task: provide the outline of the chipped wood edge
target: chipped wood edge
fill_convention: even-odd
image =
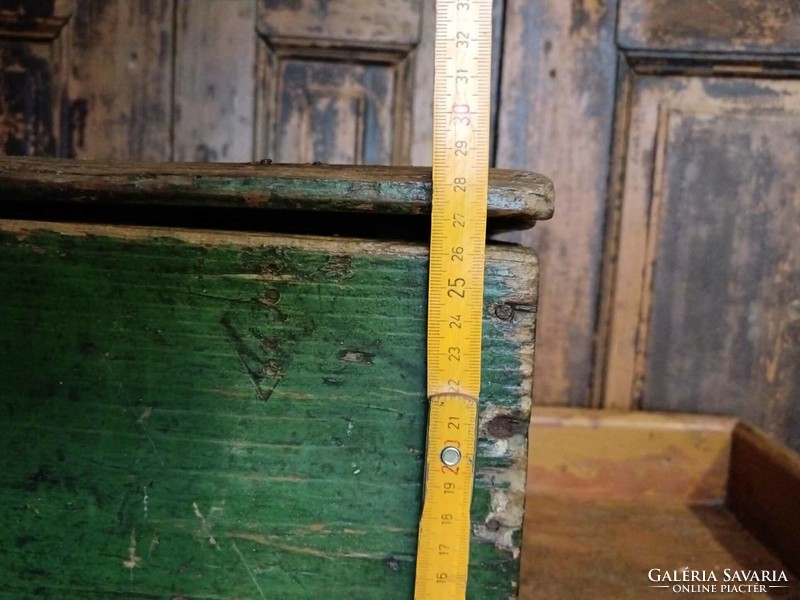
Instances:
[[[473,524],[473,536],[495,546],[498,550],[510,553],[516,561],[520,559],[525,506],[528,468],[528,433],[531,413],[533,368],[538,295],[539,264],[537,255],[532,251],[511,261],[509,256],[503,263],[509,268],[516,283],[513,293],[504,299],[506,307],[512,307],[510,313],[494,306],[493,315],[501,321],[516,320],[516,326],[506,328],[505,335],[520,347],[518,363],[521,377],[521,386],[518,393],[519,405],[512,413],[507,408],[489,407],[480,412],[478,427],[479,437],[491,441],[493,445],[487,451],[489,456],[505,458],[509,464],[504,467],[485,467],[476,471],[476,478],[491,481],[491,509],[481,524]]]
[[[332,210],[351,212],[406,214],[429,214],[431,201],[431,169],[426,167],[382,167],[378,166],[243,164],[108,162],[63,160],[22,157],[5,157],[0,160],[0,202],[16,201],[14,191],[23,194],[28,202],[41,201],[41,196],[49,193],[61,201],[88,202],[102,200],[108,202],[146,202],[159,193],[172,199],[172,204],[191,205],[190,200],[203,200],[206,205],[225,207],[246,206],[263,209]],[[553,215],[554,195],[552,182],[542,175],[510,170],[491,170],[488,209],[489,219],[521,219],[528,228],[534,220],[548,219]]]

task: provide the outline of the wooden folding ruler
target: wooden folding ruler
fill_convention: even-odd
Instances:
[[[427,388],[430,404],[425,472],[425,495],[419,533],[415,591],[415,600],[461,600],[465,599],[468,570],[471,504],[474,468],[481,366],[481,324],[483,309],[483,283],[488,186],[492,24],[492,0],[438,0],[436,18],[432,225],[428,314],[428,373]]]

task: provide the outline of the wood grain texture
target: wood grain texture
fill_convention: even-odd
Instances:
[[[531,428],[531,455],[528,474],[528,491],[530,495],[578,499],[584,501],[597,500],[656,502],[660,504],[722,504],[726,498],[730,460],[731,434],[737,421],[732,418],[628,412],[598,411],[580,411],[547,407],[535,410]]]
[[[653,589],[647,576],[650,569],[675,570],[689,569],[714,571],[720,581],[715,592],[695,588],[695,592],[684,595],[705,600],[743,597],[761,600],[797,600],[800,596],[800,580],[741,524],[731,512],[720,506],[695,507],[619,501],[585,501],[536,495],[528,500],[520,598],[527,600],[571,600],[588,597],[619,600],[660,600],[674,593],[668,589]],[[763,570],[785,572],[789,589],[768,589],[765,584],[763,591],[720,593],[725,568],[732,570]]]
[[[62,205],[66,203],[134,203],[227,208],[244,207],[272,210],[304,210],[380,214],[429,214],[431,199],[431,169],[422,167],[366,167],[313,165],[245,164],[220,165],[175,163],[155,164],[130,162],[64,161],[8,157],[0,161],[0,205],[18,202],[37,203],[56,201]],[[493,170],[490,177],[489,218],[501,225],[530,226],[535,220],[550,218],[553,210],[553,191],[551,181],[540,175],[507,170]]]
[[[177,7],[175,56],[174,129],[174,159],[180,161],[225,162],[254,160],[254,136],[256,36],[256,0],[230,0],[209,2],[205,0],[179,0]]]
[[[787,450],[785,446],[776,442],[757,429],[745,424],[739,424],[733,433],[732,450],[732,463],[729,488],[729,502],[736,515],[796,573],[800,573],[800,456]]]
[[[791,175],[799,136],[796,124],[800,88],[793,82],[759,82],[737,79],[665,79],[644,77],[635,79],[632,90],[630,128],[626,130],[625,175],[620,193],[621,213],[620,243],[614,293],[605,392],[606,406],[641,406],[656,410],[686,410],[739,415],[797,446],[800,417],[792,400],[797,391],[795,299],[800,295],[789,265],[797,263],[793,244],[799,217],[800,198]]]
[[[74,0],[50,0],[46,2],[38,2],[30,0],[8,0],[0,6],[0,40],[12,40],[32,42],[51,42],[59,37],[63,29],[68,23],[74,9]]]
[[[73,35],[70,53],[70,73],[68,88],[71,135],[69,155],[83,159],[99,158],[161,161],[170,159],[171,152],[173,70],[172,65],[174,0],[76,0]]]
[[[429,131],[432,100],[432,79],[426,78],[432,58],[432,27],[423,21],[434,17],[433,0],[384,0],[366,5],[356,2],[311,2],[274,3],[258,1],[257,26],[261,40],[257,52],[256,152],[261,156],[283,162],[322,162],[352,164],[409,164],[419,156],[418,136],[414,132],[417,118],[422,131]],[[423,30],[430,39],[420,40]]]
[[[420,33],[422,0],[377,0],[367,3],[357,0],[299,0],[286,2],[267,0],[258,0],[261,6],[258,23],[259,31],[272,40],[296,42],[301,39],[310,40],[320,46],[343,45],[350,47],[378,45],[391,48],[401,47],[405,48],[418,44]]]
[[[0,154],[36,156],[68,155],[68,120],[62,108],[67,102],[65,90],[68,73],[67,56],[69,45],[65,31],[71,19],[74,7],[72,1],[60,0],[47,3],[23,2],[7,3],[0,7]]]
[[[650,52],[710,52],[776,54],[797,54],[800,50],[800,5],[794,0],[621,0],[620,6],[619,45],[627,50],[644,50]]]
[[[696,588],[690,595],[710,600],[721,597],[778,598],[789,600],[800,599],[800,581],[797,576],[800,457],[737,419],[679,414],[662,414],[537,407],[531,422],[531,446],[523,544],[520,599],[533,600],[569,600],[586,597],[657,600],[674,592],[649,587],[648,573],[651,569],[713,571],[718,578],[716,592]],[[738,594],[720,592],[726,570],[774,570],[785,573],[787,588],[769,588]]]
[[[13,542],[2,547],[4,598],[121,596],[187,598],[409,598],[412,591],[425,436],[425,301],[427,286],[426,245],[135,228],[3,221],[0,235],[1,341],[5,358],[0,364],[0,403],[6,416],[0,437],[3,461],[0,471],[0,525]],[[537,268],[534,254],[515,248],[489,248],[483,330],[485,348],[468,599],[506,599],[516,595],[525,477]]]
[[[529,2],[525,0],[509,0],[506,7],[502,84],[500,103],[497,167],[538,169],[552,179],[559,196],[558,217],[545,228],[512,237],[537,249],[542,257],[541,321],[537,337],[549,351],[539,354],[534,397],[538,404],[587,405],[592,369],[593,345],[607,185],[615,89],[616,53],[614,42],[616,2],[591,0]]]

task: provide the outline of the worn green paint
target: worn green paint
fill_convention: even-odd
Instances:
[[[114,206],[122,205],[167,206],[201,209],[207,208],[233,210],[248,208],[264,211],[293,211],[397,216],[430,214],[432,189],[430,168],[365,166],[143,163],[57,160],[26,157],[2,157],[0,161],[0,205],[6,209],[15,205],[40,206],[47,203]],[[553,213],[553,184],[547,177],[531,173],[507,170],[491,170],[487,204],[489,230],[527,229],[537,220],[550,218]]]
[[[6,598],[294,598],[408,599],[412,597],[426,412],[424,359],[427,258],[424,252],[374,252],[374,247],[353,242],[295,244],[290,240],[243,245],[212,236],[205,243],[161,232],[129,238],[103,227],[70,233],[47,231],[47,224],[3,228],[0,221],[0,409],[4,417],[0,442],[1,597]],[[534,257],[519,252],[514,269],[491,254],[487,267],[482,406],[527,420],[526,383],[520,364],[522,350],[531,345],[533,313],[523,304],[509,321],[493,317],[493,306],[533,298],[533,290],[520,291],[514,274],[523,268],[535,273]],[[476,535],[472,541],[468,598],[486,600],[513,596],[519,558]],[[472,517],[474,525],[486,522],[493,488],[506,485],[498,475],[514,466],[511,457],[497,450],[497,440],[482,430]]]

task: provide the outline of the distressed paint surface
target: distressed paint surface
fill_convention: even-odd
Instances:
[[[383,214],[397,216],[430,214],[432,188],[430,168],[360,167],[312,165],[246,164],[220,165],[82,161],[56,161],[44,159],[0,158],[0,204],[36,203],[123,205],[199,207],[224,209],[249,208],[267,211],[288,210],[311,212],[347,212],[375,216]],[[532,226],[535,220],[551,218],[553,211],[554,195],[551,180],[537,174],[506,170],[491,170],[488,203],[489,228],[522,228]]]
[[[419,164],[419,131],[430,132],[432,85],[430,65],[433,55],[433,0],[382,0],[366,4],[353,0],[330,2],[299,0],[295,2],[270,2],[259,0],[257,4],[256,27],[260,37],[256,63],[258,97],[255,128],[258,158],[268,157],[283,162],[323,162],[345,164]]]
[[[255,105],[255,74],[254,69],[257,39],[255,28],[255,0],[226,0],[222,1],[194,0],[180,0],[176,6],[176,41],[174,50],[175,86],[173,105],[174,118],[173,159],[179,161],[216,162],[246,161],[254,159],[253,144],[253,124]]]
[[[0,546],[3,598],[43,597],[300,598],[411,598],[425,431],[424,359],[427,252],[423,245],[5,221],[0,236],[0,346],[0,404],[5,418],[0,441],[0,526],[9,542]],[[515,595],[525,480],[537,266],[534,255],[520,249],[493,249],[488,253],[482,398],[468,598],[504,600]]]
[[[617,51],[614,41],[616,0],[549,0],[542,2],[508,0],[506,8],[496,167],[538,170],[552,179],[559,196],[558,217],[548,226],[509,237],[537,249],[542,259],[541,324],[536,336],[549,350],[538,355],[534,397],[537,404],[587,406],[591,384],[594,336],[609,166],[608,151],[611,143]]]
[[[611,320],[604,389],[606,406],[728,414],[744,418],[782,439],[792,448],[798,448],[800,414],[794,401],[799,384],[797,366],[798,349],[796,300],[800,297],[796,274],[796,243],[800,199],[793,175],[797,157],[800,87],[796,80],[777,81],[728,78],[632,76],[628,111],[631,117],[620,142],[621,177],[615,195],[620,207],[619,247],[610,313]]]
[[[795,0],[621,0],[620,9],[619,42],[622,47],[629,50],[687,52],[743,52],[765,54],[797,54],[800,49],[800,4]]]
[[[65,45],[62,34],[70,19],[72,6],[68,0],[41,2],[19,0],[12,2],[4,2],[0,7],[0,155],[52,156],[65,153],[62,129],[63,116],[58,109],[62,103],[65,77]]]
[[[800,160],[800,110],[782,113],[673,115],[668,126],[660,223],[651,317],[643,398],[644,406],[656,410],[688,410],[732,414],[764,427],[794,448],[800,448],[800,408],[797,404],[800,374],[800,248],[794,240],[800,224],[800,190],[797,186],[796,166]],[[796,107],[800,109],[800,86],[797,86]]]
[[[154,161],[168,160],[172,155],[173,112],[172,107],[174,78],[173,61],[175,0],[75,0],[76,6],[71,23],[67,90],[70,106],[70,150],[68,156],[77,158],[132,159]]]

